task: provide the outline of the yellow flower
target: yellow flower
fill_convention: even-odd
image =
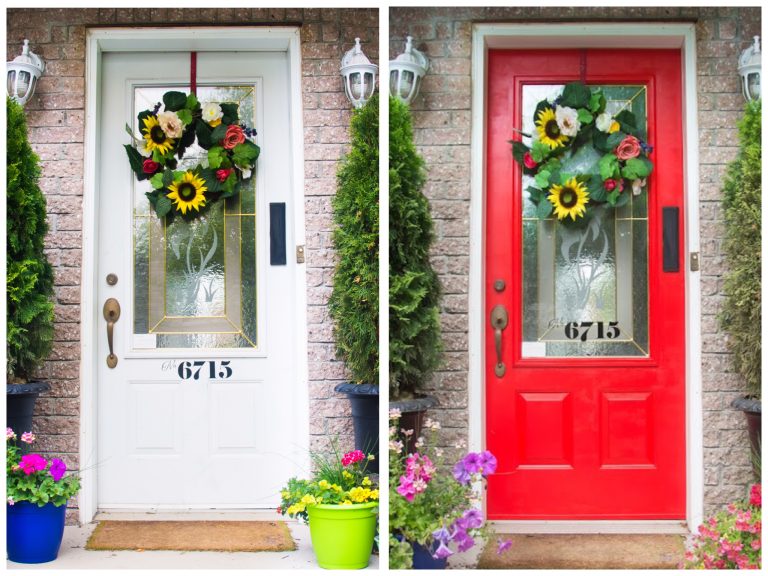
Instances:
[[[337,484],[332,484],[331,487],[335,492],[341,492],[342,490],[342,488]]]
[[[568,141],[568,137],[562,133],[557,122],[556,115],[552,108],[545,108],[539,111],[536,122],[535,122],[540,141],[553,149],[563,146]]]
[[[352,501],[359,503],[365,502],[370,496],[371,490],[367,488],[359,487],[353,487],[349,492],[349,496]]]
[[[378,500],[379,498],[379,490],[377,489],[375,489],[370,492],[370,499],[373,500]]]
[[[281,492],[281,497],[284,498],[284,499],[289,497],[290,496],[290,492],[285,490]]]
[[[210,121],[209,124],[209,126],[214,127],[214,128],[220,125],[222,121],[221,122],[221,118],[218,118],[218,119]]]
[[[352,501],[348,500],[350,499],[346,499],[342,502],[340,503],[343,505],[352,505]]]
[[[608,134],[613,133],[619,130],[620,126],[619,122],[618,122],[614,120],[610,126],[608,130]]]
[[[317,504],[317,500],[314,496],[310,494],[305,494],[302,498],[300,502],[303,504],[308,505],[313,505]]]
[[[583,217],[589,199],[587,187],[584,184],[579,182],[573,176],[563,185],[554,184],[550,189],[550,194],[547,199],[553,204],[555,214],[560,221],[569,215],[574,222],[577,216]]]
[[[189,210],[194,209],[198,211],[206,202],[205,192],[208,190],[203,179],[190,170],[188,170],[183,175],[179,182],[175,182],[168,187],[170,193],[166,196],[176,203],[176,210],[180,210],[184,214]]]
[[[146,150],[150,152],[157,150],[160,154],[164,154],[173,148],[174,144],[174,140],[168,137],[162,129],[156,116],[148,116],[143,119],[144,128],[142,128],[146,142],[145,145]]]
[[[370,486],[372,485],[371,481],[367,475],[366,477],[364,477],[361,483],[362,486]]]
[[[319,481],[318,486],[322,489],[329,489],[331,486],[327,480],[324,479]]]
[[[342,473],[343,478],[348,479],[354,478],[353,477],[353,475],[346,470],[343,470]]]

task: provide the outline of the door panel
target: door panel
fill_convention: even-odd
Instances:
[[[171,222],[158,219],[144,195],[150,184],[136,181],[121,145],[129,140],[123,127],[128,123],[138,134],[137,113],[153,107],[167,90],[189,91],[189,53],[107,53],[103,55],[98,190],[99,229],[98,300],[100,323],[102,302],[116,297],[123,310],[113,332],[117,366],[111,370],[104,360],[108,353],[106,330],[100,327],[98,347],[98,503],[101,508],[264,508],[278,505],[280,487],[305,459],[307,439],[298,436],[296,422],[307,420],[297,409],[299,394],[307,393],[296,380],[294,317],[294,265],[268,266],[268,203],[281,201],[292,214],[288,61],[286,53],[198,53],[198,97],[201,102],[238,101],[242,120],[258,130],[257,143],[263,148],[253,176],[237,197],[216,203],[204,216],[189,223],[180,217]],[[197,165],[206,152],[193,145],[180,162],[180,168]],[[288,222],[286,243],[290,246],[294,232]],[[117,275],[116,285],[105,282],[109,273]]]
[[[490,50],[488,60],[486,247],[486,443],[499,458],[499,470],[489,481],[488,514],[493,519],[681,519],[685,517],[685,289],[683,272],[662,271],[662,208],[683,206],[681,73],[680,52],[657,50],[538,50],[526,51]],[[634,112],[654,151],[651,158],[655,165],[645,193],[615,211],[599,210],[583,229],[566,228],[554,219],[539,220],[523,191],[529,186],[512,157],[508,142],[520,130],[531,133],[533,109],[542,98],[555,96],[565,83],[579,80],[583,64],[586,84],[603,87],[611,112],[626,107]],[[489,320],[496,305],[508,310],[509,324],[501,333],[501,353],[507,371],[497,376],[497,333]],[[577,165],[594,162],[584,151],[569,160]],[[497,280],[504,280],[505,288],[496,290]]]

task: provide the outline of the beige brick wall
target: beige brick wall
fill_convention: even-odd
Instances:
[[[740,379],[732,371],[723,333],[719,329],[716,317],[722,301],[723,270],[728,266],[722,255],[723,228],[720,198],[725,164],[736,155],[736,124],[743,106],[736,66],[739,53],[751,43],[752,36],[760,34],[761,16],[759,8],[549,8],[528,7],[522,8],[390,8],[390,59],[402,52],[406,34],[414,36],[416,47],[426,53],[432,63],[419,96],[412,105],[416,142],[428,165],[429,178],[424,190],[431,202],[438,237],[433,252],[433,263],[440,276],[444,290],[442,316],[446,353],[444,363],[431,384],[431,390],[439,391],[442,407],[436,412],[445,429],[444,442],[447,448],[467,435],[468,303],[471,94],[471,36],[473,23],[534,21],[543,22],[633,20],[648,20],[696,22],[698,68],[697,73],[699,114],[701,247],[702,263],[702,356],[704,419],[705,506],[708,511],[744,494],[746,484],[751,480],[748,446],[743,416],[729,408],[730,401],[743,393]]]
[[[341,57],[358,35],[370,60],[378,62],[378,10],[372,9],[261,9],[241,8],[213,9],[10,9],[7,14],[7,59],[18,56],[24,38],[30,39],[31,49],[46,61],[47,69],[40,81],[35,95],[26,107],[31,142],[42,161],[41,187],[47,196],[50,230],[46,242],[47,252],[56,272],[55,341],[51,356],[38,375],[52,383],[52,391],[39,399],[35,424],[41,449],[78,467],[79,395],[81,288],[85,77],[85,40],[88,27],[111,26],[270,24],[301,24],[302,67],[305,152],[305,199],[308,314],[308,351],[312,449],[324,448],[330,435],[340,434],[343,447],[351,444],[352,432],[348,401],[333,392],[333,387],[345,377],[344,366],[336,360],[327,303],[331,289],[334,260],[330,234],[332,226],[331,200],[335,192],[336,167],[349,142],[348,131],[351,107],[344,95],[339,69]]]

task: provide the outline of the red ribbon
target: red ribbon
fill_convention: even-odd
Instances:
[[[190,62],[190,92],[196,94],[196,87],[197,65],[197,54],[194,50],[190,54],[191,59]]]

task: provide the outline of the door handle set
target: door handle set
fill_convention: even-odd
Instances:
[[[494,307],[491,312],[490,319],[491,324],[494,330],[495,347],[497,360],[494,369],[495,375],[499,378],[503,377],[506,371],[506,367],[503,361],[502,344],[503,331],[505,330],[508,324],[508,313],[504,305],[499,304]]]
[[[107,322],[107,336],[109,352],[106,361],[108,367],[112,369],[116,367],[118,360],[117,356],[114,354],[113,343],[114,325],[120,317],[121,309],[118,300],[114,298],[110,298],[105,301],[103,309],[103,314],[104,318]]]

